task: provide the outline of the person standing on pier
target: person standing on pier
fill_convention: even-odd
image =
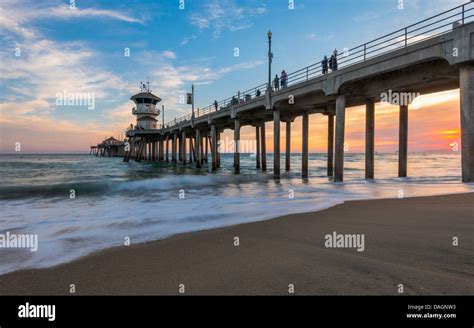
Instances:
[[[324,74],[324,75],[328,73],[328,59],[326,55],[325,55],[321,63],[322,65],[322,74]]]
[[[279,90],[280,86],[280,80],[278,76],[279,75],[276,75],[273,82],[274,86],[274,87],[275,90]]]
[[[336,71],[338,69],[337,56],[337,50],[336,48],[331,56],[329,64],[332,71]]]
[[[288,77],[286,72],[284,69],[281,74],[281,86],[282,88],[286,88],[287,86],[287,81]]]
[[[216,99],[214,102],[215,111],[218,111],[218,103]]]

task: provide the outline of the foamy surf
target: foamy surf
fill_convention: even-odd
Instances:
[[[13,156],[1,156],[0,165],[4,174],[0,178],[0,192],[2,211],[0,219],[0,232],[38,234],[38,252],[19,249],[0,249],[0,274],[27,268],[49,267],[73,260],[101,249],[124,245],[125,239],[129,238],[132,244],[162,239],[172,235],[270,219],[288,214],[322,210],[349,200],[362,199],[409,197],[473,191],[474,186],[460,183],[459,157],[452,155],[431,155],[415,154],[411,156],[412,178],[398,179],[394,175],[377,173],[376,181],[363,180],[363,155],[350,155],[344,184],[333,184],[325,175],[325,155],[312,154],[310,158],[310,179],[306,182],[302,181],[297,170],[300,166],[300,156],[292,156],[292,166],[296,170],[282,176],[281,181],[274,181],[271,174],[255,173],[254,160],[249,157],[242,158],[242,175],[232,175],[232,157],[223,155],[223,169],[216,174],[179,165],[140,163],[125,164],[119,158],[97,158],[84,155],[37,155],[25,156],[21,159]],[[386,170],[395,162],[393,154],[376,157],[376,162]],[[70,189],[75,189],[75,198],[70,199]],[[430,168],[421,163],[433,163]],[[10,192],[17,187],[15,196]],[[36,167],[37,162],[43,163]]]

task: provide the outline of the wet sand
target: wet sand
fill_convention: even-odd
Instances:
[[[292,285],[296,294],[325,295],[397,295],[401,283],[405,295],[474,295],[474,193],[455,195],[385,200],[351,201],[320,212],[290,215],[270,220],[199,232],[177,235],[160,241],[114,248],[98,252],[69,263],[51,268],[19,271],[0,276],[0,295],[69,295],[70,283],[75,285],[77,295],[177,295],[183,283],[185,295],[271,295],[275,294],[288,295]],[[325,235],[335,232],[343,234],[364,234],[365,250],[359,253],[355,248],[325,248]],[[459,237],[459,246],[453,246],[454,236]],[[239,246],[235,246],[235,236],[239,238]]]

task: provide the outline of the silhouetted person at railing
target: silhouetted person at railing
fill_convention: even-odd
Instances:
[[[230,103],[232,105],[234,105],[238,104],[238,101],[236,97],[234,96],[233,96]]]
[[[274,87],[275,90],[279,90],[280,86],[280,77],[279,79],[278,75],[276,75],[273,81]]]
[[[260,89],[257,89],[256,93],[256,97],[257,97],[261,96],[261,92]]]
[[[288,77],[286,72],[284,69],[281,73],[281,86],[282,88],[286,88],[287,86],[287,81]]]
[[[218,103],[216,99],[214,102],[215,111],[218,111]]]
[[[327,74],[328,72],[328,59],[326,55],[325,55],[321,63],[322,67],[322,74]]]
[[[336,71],[338,69],[337,56],[337,51],[336,48],[331,56],[329,63],[329,67],[332,71]]]

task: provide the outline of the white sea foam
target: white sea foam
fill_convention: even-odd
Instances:
[[[271,174],[252,174],[254,162],[249,158],[243,160],[243,175],[232,175],[231,159],[224,158],[224,172],[214,174],[161,164],[135,163],[128,165],[117,159],[93,158],[61,158],[37,170],[50,177],[49,186],[42,180],[35,180],[34,164],[32,159],[27,160],[28,170],[22,175],[17,174],[22,168],[22,164],[3,161],[4,174],[1,186],[5,192],[12,184],[25,189],[36,188],[38,195],[24,194],[20,197],[1,200],[0,232],[25,233],[38,234],[39,250],[34,253],[19,249],[0,250],[0,274],[20,269],[34,267],[47,267],[66,262],[100,249],[124,245],[124,238],[129,237],[132,243],[136,243],[161,239],[179,233],[202,230],[269,219],[288,214],[321,210],[341,203],[347,200],[421,196],[474,191],[474,185],[459,183],[459,158],[452,156],[441,156],[419,155],[413,156],[410,168],[413,178],[399,179],[392,174],[379,172],[395,169],[393,156],[378,159],[380,165],[376,171],[377,181],[364,181],[361,158],[349,158],[345,183],[335,185],[325,177],[324,158],[312,157],[309,182],[302,182],[296,169],[290,174],[283,174],[280,182],[273,181]],[[74,199],[69,198],[69,187],[81,184]],[[54,193],[40,196],[53,185],[57,186]],[[298,168],[300,163],[297,157],[291,160],[294,168]],[[93,187],[102,186],[92,193],[87,192]],[[83,161],[91,161],[87,168]],[[27,174],[32,174],[27,185]],[[20,176],[16,181],[12,176]]]

